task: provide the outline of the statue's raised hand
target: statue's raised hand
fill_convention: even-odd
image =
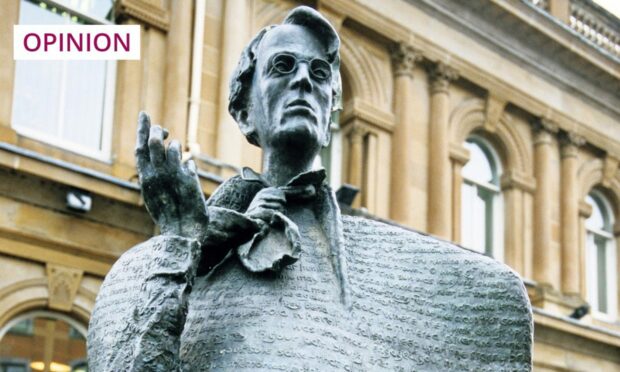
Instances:
[[[164,141],[167,136],[159,125],[151,125],[149,116],[142,111],[139,116],[136,146],[135,152],[137,168],[143,196],[147,209],[155,222],[159,225],[162,235],[175,235],[197,240],[202,243],[206,237],[206,232],[209,220],[204,197],[198,178],[195,163],[191,160],[181,163],[181,144],[175,140],[171,141],[166,149]]]

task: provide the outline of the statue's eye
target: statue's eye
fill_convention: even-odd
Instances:
[[[286,54],[280,54],[273,58],[272,66],[277,72],[285,74],[290,73],[293,71],[296,65],[296,60],[294,56]]]
[[[310,64],[311,71],[314,77],[320,80],[326,80],[330,78],[331,74],[331,67],[328,62],[321,59],[313,59]]]

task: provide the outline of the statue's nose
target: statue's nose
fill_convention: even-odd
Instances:
[[[308,62],[299,62],[297,66],[296,70],[292,78],[291,84],[291,88],[296,89],[302,90],[308,92],[312,91],[312,83],[310,75],[309,66]]]

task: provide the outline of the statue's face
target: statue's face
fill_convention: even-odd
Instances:
[[[257,62],[252,89],[252,103],[248,121],[255,127],[261,148],[289,148],[297,146],[301,150],[318,152],[321,146],[327,146],[329,139],[329,121],[331,109],[332,93],[331,83],[332,75],[331,68],[326,58],[324,47],[315,37],[302,27],[294,25],[282,25],[268,32],[262,41],[257,54]]]

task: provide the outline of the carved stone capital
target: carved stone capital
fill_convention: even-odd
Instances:
[[[561,157],[563,158],[572,157],[576,157],[578,152],[578,148],[585,144],[585,138],[577,133],[571,131],[565,132],[564,131],[560,133],[559,137]]]
[[[48,263],[46,269],[48,280],[49,302],[49,308],[64,311],[70,311],[73,305],[74,300],[81,282],[83,274],[83,270]]]
[[[444,93],[448,91],[449,84],[454,80],[458,79],[459,75],[457,70],[453,68],[442,62],[438,62],[429,69],[429,75],[431,83],[431,94]]]
[[[391,48],[390,52],[394,67],[395,76],[403,76],[403,75],[412,77],[414,69],[417,63],[423,59],[422,53],[406,43],[400,43]]]
[[[351,144],[361,143],[363,140],[365,135],[368,134],[369,130],[368,126],[364,124],[358,122],[354,122],[350,127],[350,128],[347,134],[349,140]]]
[[[584,218],[586,219],[590,217],[592,213],[593,209],[591,205],[584,200],[579,201],[579,215]]]
[[[114,9],[115,17],[118,21],[122,22],[122,19],[133,18],[145,24],[159,29],[165,32],[168,31],[170,23],[170,16],[168,11],[155,4],[151,1],[145,0],[120,0],[116,2]]]
[[[470,160],[470,154],[469,150],[462,145],[455,144],[450,142],[450,159],[456,164],[463,166]]]
[[[512,170],[506,172],[501,176],[500,183],[502,190],[517,189],[530,194],[534,193],[536,189],[536,180],[530,176],[517,171]]]
[[[558,124],[546,118],[538,118],[532,121],[532,127],[534,134],[534,145],[547,144],[551,143],[552,137],[558,133],[559,129]]]

